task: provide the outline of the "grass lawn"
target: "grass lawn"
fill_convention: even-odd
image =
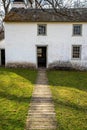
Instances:
[[[24,130],[25,126],[26,118],[28,112],[30,100],[32,95],[33,88],[36,78],[37,73],[38,72],[27,69],[10,69],[0,68],[0,130]]]
[[[48,71],[47,73],[53,96],[53,98],[55,106],[56,113],[58,126],[57,130],[87,130],[87,72],[83,72],[67,71]]]

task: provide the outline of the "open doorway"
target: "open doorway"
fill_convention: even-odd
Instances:
[[[5,49],[1,49],[1,66],[5,66]]]
[[[39,47],[41,46],[37,47],[37,66],[40,67],[46,67],[47,61],[47,47]]]

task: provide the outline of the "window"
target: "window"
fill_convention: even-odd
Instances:
[[[43,49],[39,48],[38,47],[37,52],[38,57],[42,57],[42,50]]]
[[[46,35],[46,29],[47,31],[46,26],[46,25],[38,25],[38,35]]]
[[[73,35],[80,36],[78,35],[82,35],[82,25],[73,25]]]
[[[72,48],[72,58],[75,59],[80,59],[81,57],[81,46],[79,45],[73,45]]]

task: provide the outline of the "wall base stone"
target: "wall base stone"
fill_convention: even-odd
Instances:
[[[14,63],[7,63],[6,66],[8,68],[25,68],[36,69],[36,65],[33,63],[25,63],[27,62],[20,63],[16,62]]]
[[[64,61],[56,61],[54,62],[49,64],[48,67],[50,69],[63,70],[83,70],[81,71],[87,70],[87,64],[83,64],[79,62],[80,63],[76,62]]]

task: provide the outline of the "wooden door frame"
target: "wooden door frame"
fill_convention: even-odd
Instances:
[[[38,68],[38,64],[37,53],[37,48],[40,47],[46,47],[46,68],[48,68],[48,45],[36,45],[36,68]]]

